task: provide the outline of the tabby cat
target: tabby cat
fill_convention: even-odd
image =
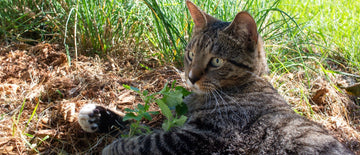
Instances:
[[[175,128],[167,132],[154,132],[148,135],[142,135],[135,137],[118,139],[103,149],[102,154],[354,154],[319,125],[295,113],[269,82],[260,76],[268,71],[261,37],[257,34],[257,29],[254,19],[246,12],[239,12],[231,23],[221,21],[205,13],[190,1],[185,1],[195,25],[192,37],[187,47],[184,60],[186,81],[194,92],[183,100],[189,107],[188,120],[182,128]],[[82,108],[79,115],[79,123],[86,132],[107,132],[112,125],[116,125],[122,129],[126,128],[127,122],[121,122],[121,116],[106,108],[90,104]]]

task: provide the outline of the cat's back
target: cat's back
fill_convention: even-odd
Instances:
[[[294,112],[284,99],[277,92],[271,85],[270,83],[263,80],[256,80],[257,82],[249,89],[259,93],[248,93],[253,97],[247,97],[250,104],[257,105],[256,108],[259,113],[254,112],[256,117],[253,122],[249,122],[246,128],[239,132],[241,136],[237,139],[248,145],[250,153],[263,154],[274,154],[272,153],[281,154],[354,154],[330,134],[321,125],[306,118]]]
[[[327,132],[322,126],[299,115],[291,111],[281,110],[276,112],[262,115],[255,121],[249,124],[249,126],[245,130],[239,131],[238,136],[235,140],[245,148],[249,148],[243,153],[260,154],[353,154],[352,152]]]
[[[203,106],[198,107],[190,110],[191,116],[189,123],[207,131],[217,131],[208,133],[219,141],[219,143],[223,143],[220,153],[251,154],[351,154],[353,153],[327,132],[322,126],[295,113],[286,102],[269,83],[264,80],[256,81],[245,85],[237,86],[228,89],[218,90],[210,95],[205,97],[194,96],[190,97],[185,100],[188,104],[203,102]]]

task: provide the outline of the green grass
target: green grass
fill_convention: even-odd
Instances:
[[[94,0],[90,1],[82,0],[62,0],[58,1],[50,0],[43,1],[37,0],[33,1],[27,0],[0,1],[0,15],[1,19],[0,28],[1,38],[8,42],[15,41],[33,44],[44,41],[57,42],[64,44],[69,58],[77,58],[79,54],[90,55],[96,54],[101,56],[110,55],[121,56],[129,54],[140,58],[136,60],[145,60],[149,58],[156,58],[163,64],[173,64],[181,69],[184,49],[191,35],[193,23],[185,5],[185,1],[173,0],[165,0],[161,1],[151,0],[134,1],[126,0]],[[239,0],[224,1],[194,0],[193,2],[206,12],[224,21],[231,21],[239,11],[245,10],[254,16],[258,26],[258,31],[265,41],[265,46],[268,56],[269,66],[273,74],[291,73],[295,71],[305,70],[305,78],[309,86],[312,77],[308,71],[313,71],[328,76],[328,74],[340,74],[359,78],[360,60],[360,51],[359,47],[360,31],[357,25],[360,21],[360,1],[335,1],[331,0],[321,1],[310,0],[306,1],[288,1],[272,0],[267,2],[256,0],[243,1]]]
[[[353,0],[350,1],[342,0],[337,1],[333,0],[323,1],[313,0],[301,1],[290,1],[284,2],[279,5],[279,8],[284,10],[299,17],[298,22],[306,24],[303,29],[308,36],[315,39],[317,44],[324,46],[322,49],[318,49],[322,55],[329,55],[330,58],[337,59],[343,63],[347,63],[348,67],[354,71],[359,70],[360,66],[360,48],[359,44],[360,36],[360,31],[358,24],[360,21],[360,2]],[[342,61],[339,57],[343,59]]]
[[[34,44],[42,41],[59,42],[65,45],[71,58],[76,58],[79,54],[92,55],[96,54],[103,56],[108,54],[119,55],[127,54],[122,47],[127,46],[132,52],[140,54],[145,57],[157,57],[163,64],[171,63],[181,67],[183,50],[191,36],[192,22],[183,1],[175,0],[165,0],[161,1],[149,0],[138,1],[120,0],[87,1],[83,0],[62,0],[58,1],[50,0],[43,1],[35,0],[35,2],[28,0],[10,0],[0,2],[1,7],[0,14],[1,19],[0,28],[1,38],[7,42],[14,41],[26,42]],[[359,47],[360,33],[357,25],[360,21],[360,14],[358,9],[360,5],[358,1],[321,1],[310,0],[302,2],[298,1],[285,1],[275,0],[266,2],[255,0],[243,1],[239,0],[223,1],[204,1],[194,0],[193,2],[208,13],[222,20],[231,21],[238,11],[246,10],[252,14],[257,22],[259,31],[265,40],[272,71],[286,72],[299,67],[307,68],[304,60],[311,56],[322,62],[330,60],[336,63],[347,65],[349,71],[356,73],[360,66]]]
[[[87,1],[83,0],[64,0],[56,1],[50,0],[33,2],[29,0],[11,0],[0,2],[0,14],[1,18],[0,29],[1,36],[6,42],[17,41],[35,44],[42,41],[59,42],[65,45],[69,58],[77,58],[79,54],[92,55],[123,55],[131,53],[135,56],[149,58],[154,57],[164,64],[174,64],[181,68],[184,49],[191,35],[193,23],[183,1],[175,0],[165,0],[161,1],[149,0],[138,1],[120,0]],[[277,0],[267,1],[251,0],[247,1],[235,0],[228,1],[194,0],[194,3],[208,13],[222,20],[231,21],[239,11],[245,10],[253,15],[257,23],[259,32],[264,39],[271,71],[277,73],[288,73],[300,70],[317,70],[314,66],[306,62],[313,61],[323,68],[317,72],[344,74],[357,77],[360,66],[360,51],[358,42],[360,38],[360,31],[357,25],[360,21],[359,13],[360,1],[317,1],[313,0],[303,1],[283,1]],[[309,81],[310,77],[306,71],[306,77]],[[340,70],[333,65],[340,66]]]

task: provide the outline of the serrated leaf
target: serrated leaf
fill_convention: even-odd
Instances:
[[[175,90],[180,91],[183,95],[183,97],[185,97],[191,94],[192,93],[188,91],[188,90],[181,86],[177,86],[176,88],[175,86]]]
[[[164,101],[159,99],[157,100],[156,101],[156,102],[158,105],[160,109],[163,114],[168,120],[172,120],[173,118],[173,116],[169,108],[164,102]]]
[[[134,118],[136,121],[139,121],[144,117],[143,113],[142,115],[140,114]]]
[[[144,118],[150,121],[152,120],[152,118],[150,114],[146,112],[145,114],[144,112]]]
[[[135,119],[137,116],[133,113],[126,113],[124,117],[123,116],[123,121],[130,120],[131,119]]]
[[[150,111],[149,113],[154,115],[158,115],[159,113],[159,111]]]
[[[138,104],[137,107],[139,110],[144,110],[145,109],[143,105],[142,104]]]
[[[172,122],[176,125],[174,126],[183,126],[187,119],[187,117],[183,115],[181,115],[181,117],[177,119],[176,119]]]
[[[181,97],[183,96],[181,92],[177,91],[175,91],[168,93],[164,94],[164,97],[163,98],[165,103],[170,107],[176,108],[175,107],[176,105],[177,107],[177,105],[182,103],[183,98]]]
[[[137,112],[137,110],[129,109],[130,108],[125,108],[124,111],[129,112]]]

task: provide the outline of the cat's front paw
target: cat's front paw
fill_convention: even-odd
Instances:
[[[115,129],[121,130],[123,133],[123,129],[125,132],[128,127],[126,126],[130,123],[127,121],[123,121],[123,115],[122,113],[113,111],[105,107],[99,105],[91,104],[86,104],[86,105],[82,107],[79,113],[78,117],[78,121],[83,130],[87,132],[91,133],[95,132],[106,133]]]
[[[86,104],[86,105],[82,107],[79,113],[78,117],[78,121],[82,129],[87,132],[92,133],[97,132],[99,129],[99,123],[101,116],[100,109],[94,104]]]

